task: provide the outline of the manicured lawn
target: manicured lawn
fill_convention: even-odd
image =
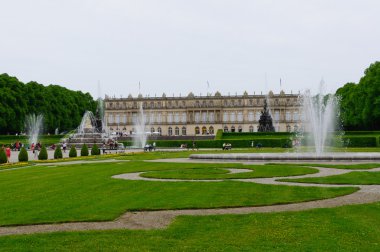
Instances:
[[[356,188],[326,188],[278,186],[229,181],[204,183],[198,182],[172,182],[130,181],[110,178],[113,175],[130,172],[142,171],[165,170],[197,168],[243,168],[242,164],[195,164],[128,162],[119,163],[85,164],[80,165],[40,167],[36,166],[31,168],[0,172],[0,225],[10,225],[40,223],[81,221],[112,220],[129,210],[183,209],[188,208],[209,208],[266,205],[306,201],[334,197],[351,193],[357,190]]]
[[[342,184],[365,185],[375,185],[380,184],[380,172],[350,172],[350,173],[339,175],[325,177],[313,178],[291,179],[283,179],[279,181],[287,181],[307,183],[328,184]]]
[[[227,170],[218,168],[209,168],[187,169],[179,169],[163,171],[153,171],[141,174],[141,176],[145,177],[156,178],[179,179],[227,179],[250,178],[275,177],[286,176],[291,176],[315,173],[319,171],[316,169],[290,165],[247,165],[242,168],[253,170],[249,172],[239,173],[231,173]]]
[[[380,202],[375,204],[348,206],[329,209],[318,209],[309,211],[240,215],[200,216],[179,216],[168,229],[162,230],[138,231],[123,230],[87,232],[72,232],[0,237],[1,250],[6,251],[24,250],[31,251],[51,250],[58,251],[96,251],[101,250],[116,251],[380,251]]]

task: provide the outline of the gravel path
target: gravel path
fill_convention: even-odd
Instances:
[[[380,201],[380,185],[335,185],[313,184],[286,182],[275,181],[284,177],[278,177],[275,178],[234,179],[237,181],[269,184],[299,186],[312,186],[335,187],[354,186],[360,188],[357,192],[347,195],[334,198],[305,202],[279,205],[252,207],[222,208],[218,209],[200,209],[178,210],[149,211],[133,212],[127,212],[114,221],[100,222],[79,222],[56,224],[47,224],[7,227],[0,227],[0,236],[9,235],[41,233],[63,231],[107,230],[114,229],[160,229],[165,228],[173,221],[176,216],[183,215],[209,215],[232,214],[264,213],[271,212],[297,211],[320,208],[330,208],[347,205],[370,203]],[[315,168],[319,170],[319,173],[299,176],[285,177],[290,178],[319,177],[343,174],[354,171],[369,171],[373,172],[380,171],[380,168],[368,170],[349,170],[326,168]],[[185,180],[145,178],[140,176],[141,172],[137,173],[132,173],[116,175],[112,178],[135,180],[172,181],[187,181]],[[231,173],[242,172],[248,172],[251,170],[243,169],[229,169]],[[204,182],[217,181],[219,180],[196,180],[196,182]]]

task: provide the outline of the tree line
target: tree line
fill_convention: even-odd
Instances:
[[[347,83],[336,91],[336,95],[340,97],[340,113],[343,124],[345,130],[380,130],[380,62],[375,62],[366,69],[363,76],[358,83]]]
[[[73,91],[58,85],[53,85],[45,86],[36,82],[31,82],[24,84],[15,77],[12,77],[7,74],[0,74],[0,134],[12,134],[22,132],[26,129],[24,124],[26,115],[31,114],[44,114],[44,133],[53,133],[57,127],[61,131],[74,129],[79,125],[83,115],[86,110],[95,111],[96,107],[96,102],[90,94],[79,91]]]

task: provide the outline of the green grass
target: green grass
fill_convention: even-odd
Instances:
[[[55,233],[0,237],[1,251],[97,251],[101,250],[114,251],[380,251],[380,203],[373,204],[349,206],[328,209],[317,209],[308,211],[241,215],[200,216],[179,216],[168,229],[143,231],[120,230]]]
[[[110,178],[114,175],[128,172],[176,169],[180,167],[184,169],[195,168],[242,168],[242,164],[189,164],[167,163],[125,162],[118,163],[88,164],[51,167],[33,167],[24,169],[0,172],[0,225],[10,225],[40,223],[83,221],[112,220],[128,210],[146,210],[231,207],[267,205],[306,201],[334,197],[351,193],[357,190],[357,188],[324,188],[280,186],[228,181],[203,183],[197,182],[172,182],[132,181]]]
[[[286,181],[306,183],[327,184],[341,184],[364,185],[376,185],[380,184],[380,172],[350,172],[350,173],[339,175],[315,178],[290,179],[283,179],[279,181]]]
[[[141,174],[141,176],[151,178],[181,179],[231,179],[252,178],[275,177],[288,176],[292,176],[315,173],[319,171],[316,169],[308,168],[304,167],[289,165],[248,165],[241,168],[249,169],[253,171],[241,173],[229,173],[229,171],[225,169],[215,168],[182,169],[169,170],[165,171],[153,171]]]

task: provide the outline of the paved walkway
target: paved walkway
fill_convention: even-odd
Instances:
[[[283,182],[275,181],[283,177],[276,178],[234,179],[240,181],[267,184],[289,185],[296,186],[315,186],[332,187],[354,186],[360,188],[357,192],[347,195],[328,199],[297,203],[278,205],[254,207],[243,207],[231,208],[209,209],[173,210],[155,211],[127,212],[117,219],[113,221],[101,222],[79,222],[56,224],[47,224],[9,227],[0,227],[0,236],[7,235],[41,233],[61,231],[109,230],[112,229],[161,229],[166,227],[173,221],[176,216],[183,215],[208,215],[262,213],[273,212],[296,211],[320,208],[329,208],[347,205],[370,203],[380,201],[380,185],[330,185]],[[317,168],[320,173],[299,176],[285,177],[289,178],[320,177],[342,174],[354,171],[364,171],[379,172],[380,168],[368,170],[347,170],[327,168]],[[159,180],[161,179],[144,178],[139,175],[142,173],[130,173],[113,176],[113,178],[135,180]],[[241,168],[239,171],[235,171],[231,168],[229,172],[243,172]],[[197,180],[197,182],[210,182],[205,180]],[[160,180],[176,182],[178,180],[168,180]]]

